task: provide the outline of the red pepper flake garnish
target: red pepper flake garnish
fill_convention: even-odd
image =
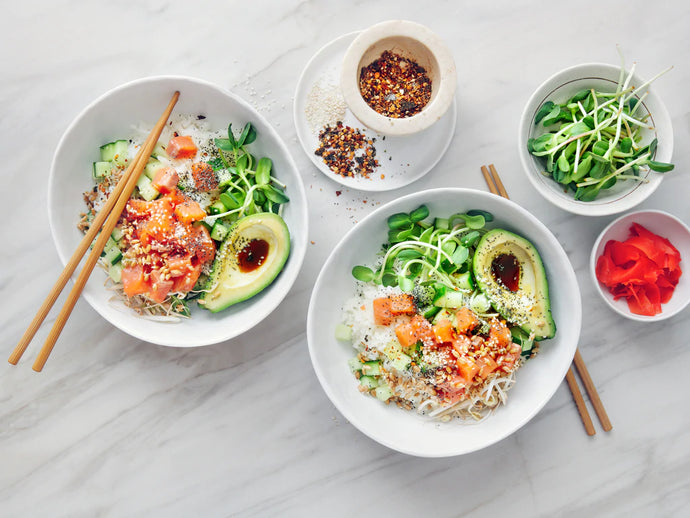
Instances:
[[[432,83],[425,69],[414,61],[387,50],[383,52],[379,58],[367,66],[361,69],[359,84],[360,91],[363,98],[371,108],[382,115],[393,118],[401,118],[410,117],[420,112],[428,103],[431,97]]]
[[[606,243],[603,254],[597,259],[596,272],[597,279],[608,288],[615,300],[626,298],[630,312],[651,317],[661,312],[661,304],[669,302],[682,273],[680,266],[681,257],[679,251],[666,239],[651,232],[641,225],[633,223],[630,229],[630,237],[624,242],[611,240]]]
[[[360,130],[344,125],[340,121],[334,126],[325,126],[319,133],[319,146],[314,153],[321,157],[327,166],[335,173],[345,177],[353,177],[357,175],[368,177],[379,166],[374,145],[375,139],[368,139]]]

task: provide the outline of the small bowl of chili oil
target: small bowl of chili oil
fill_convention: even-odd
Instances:
[[[409,135],[425,130],[439,120],[451,106],[455,95],[457,80],[455,63],[451,52],[441,39],[427,27],[413,22],[401,20],[392,20],[377,24],[360,33],[351,44],[344,57],[341,70],[341,87],[344,98],[352,114],[367,127],[383,135]]]

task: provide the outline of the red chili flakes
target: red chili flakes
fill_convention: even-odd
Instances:
[[[382,115],[393,118],[401,118],[410,117],[420,112],[428,103],[431,97],[432,83],[424,68],[414,61],[389,51],[384,51],[379,58],[361,70],[359,81],[359,87],[363,98],[371,108]]]
[[[369,139],[358,129],[343,125],[340,121],[334,126],[327,125],[319,133],[319,146],[314,153],[321,157],[326,165],[335,173],[345,177],[353,177],[357,175],[368,177],[379,166],[374,145],[375,139]]]

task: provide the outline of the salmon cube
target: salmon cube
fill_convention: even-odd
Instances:
[[[471,359],[465,356],[457,359],[456,363],[459,375],[466,380],[469,385],[480,370],[476,363]]]
[[[440,319],[437,323],[433,325],[433,328],[436,339],[439,343],[443,343],[452,342],[454,338],[454,332],[453,325],[451,321],[447,319]]]
[[[390,308],[391,314],[395,316],[402,315],[407,315],[411,316],[416,314],[416,308],[414,302],[414,298],[408,294],[402,294],[398,295],[394,295],[390,297]]]
[[[168,167],[158,169],[152,181],[152,186],[162,194],[166,194],[174,191],[176,188],[179,181],[179,176],[175,169]]]
[[[386,326],[391,324],[393,316],[391,310],[391,299],[387,297],[379,298],[373,300],[373,311],[374,321],[377,325],[381,325]]]
[[[176,136],[170,140],[165,150],[169,157],[183,159],[192,158],[197,154],[197,147],[190,136]]]
[[[192,200],[186,200],[175,206],[174,213],[178,220],[184,224],[190,223],[204,219],[207,215],[206,213],[196,201]]]
[[[458,333],[462,334],[466,334],[474,329],[480,322],[476,314],[470,309],[466,307],[461,307],[456,313],[456,328]]]

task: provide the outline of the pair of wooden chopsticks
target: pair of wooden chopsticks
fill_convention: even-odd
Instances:
[[[9,363],[16,365],[36,333],[68,281],[92,243],[96,239],[92,249],[69,295],[32,367],[35,371],[40,372],[43,368],[93,269],[99,258],[107,241],[116,225],[125,206],[133,191],[137,181],[150,156],[157,141],[181,93],[175,91],[168,105],[145,142],[109,196],[105,204],[95,217],[88,231],[80,243],[24,334],[8,359]]]
[[[590,376],[585,363],[578,349],[576,349],[573,361],[594,409],[598,417],[604,431],[610,431],[612,426],[596,388]],[[566,375],[566,380],[571,391],[585,428],[587,434],[591,436],[596,433],[592,420],[588,411],[583,397],[576,380],[572,365]],[[489,166],[482,166],[481,170],[490,191],[505,198],[509,199],[507,192],[498,174],[494,165],[490,164]]]

